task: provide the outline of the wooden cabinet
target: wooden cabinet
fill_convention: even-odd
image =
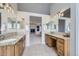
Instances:
[[[52,39],[50,37],[47,39],[46,40],[47,43],[46,44],[50,47],[52,47]]]
[[[4,54],[4,46],[0,46],[0,56],[3,56]]]
[[[0,46],[0,56],[14,56],[15,52],[14,51],[14,45],[9,45],[7,46]]]
[[[57,51],[58,55],[59,55],[63,56],[64,54],[64,40],[62,39],[58,39],[57,42]]]
[[[7,54],[5,55],[9,56],[14,56],[15,54],[15,49],[14,45],[10,45],[8,46],[7,47]],[[3,53],[5,54],[5,52]]]
[[[46,45],[49,45],[47,46],[52,47],[52,39],[48,36],[50,35],[46,35],[46,40],[45,38]]]
[[[7,49],[6,51],[7,47],[5,46],[0,46],[0,56],[6,56],[7,54]],[[5,53],[4,54],[4,52],[5,52]]]
[[[3,55],[6,56],[7,54],[7,46],[3,46],[3,52],[4,50]]]
[[[16,43],[15,48],[15,56],[19,56],[20,54],[20,43],[18,43],[20,42]]]
[[[57,51],[58,55],[63,56],[69,56],[69,40],[65,40],[60,38],[60,39],[57,40]]]
[[[19,42],[15,44],[15,56],[19,56],[22,55],[23,51],[25,47],[25,35],[24,38],[23,36]]]
[[[16,42],[15,49],[15,56],[23,55],[22,54],[25,47],[25,41],[24,37],[22,38],[21,39],[17,44]]]
[[[55,37],[51,37],[51,36],[46,34],[45,37],[46,38],[45,41],[46,45],[48,45],[50,47],[55,47],[56,45],[56,38]]]
[[[18,56],[22,55],[23,51],[25,47],[25,36],[23,36],[17,43],[13,45],[1,46],[0,47],[0,56]]]
[[[55,48],[58,55],[61,56],[69,56],[70,55],[69,52],[69,41],[70,43],[69,39],[66,39],[62,38],[64,39],[57,37],[46,34],[45,35],[45,42],[47,46]]]

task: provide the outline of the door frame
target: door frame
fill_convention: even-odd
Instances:
[[[43,36],[42,34],[44,33],[42,32],[43,30],[42,29],[44,29],[42,28],[42,17],[39,16],[34,16],[34,17],[40,17],[41,18],[41,44],[43,39],[44,39],[42,38]],[[30,28],[30,17],[31,17],[31,15],[29,16],[29,28]],[[30,45],[30,36],[31,36],[29,32],[29,45]],[[29,30],[31,30],[29,29]],[[33,15],[32,15],[33,16]],[[30,31],[29,31],[30,32]]]

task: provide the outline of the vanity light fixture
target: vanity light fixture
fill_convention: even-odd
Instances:
[[[3,9],[7,11],[8,12],[14,13],[14,10],[12,6],[10,5],[12,4],[6,3],[0,3],[0,9]]]
[[[64,14],[64,13],[59,11],[57,14],[59,16],[63,16]]]
[[[64,15],[63,11],[60,16],[64,16]]]

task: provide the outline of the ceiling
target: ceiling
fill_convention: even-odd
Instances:
[[[20,11],[31,12],[36,13],[49,15],[50,13],[50,5],[52,4],[48,3],[19,3],[17,4],[18,6],[18,10]]]

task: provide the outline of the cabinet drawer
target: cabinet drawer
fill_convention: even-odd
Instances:
[[[57,49],[59,49],[63,51],[64,49],[64,44],[62,44],[59,42],[57,42]]]
[[[57,55],[64,56],[64,52],[59,50],[58,51],[57,53],[59,54]]]
[[[63,44],[59,42],[57,42],[57,46],[64,46],[64,42]]]
[[[63,50],[59,48],[60,49],[57,49],[58,54],[63,56],[64,54],[64,50]]]
[[[64,54],[64,39],[58,39],[57,42],[57,49],[58,55],[59,55],[63,56]]]
[[[59,49],[63,51],[64,51],[64,46],[57,46],[57,49]]]

